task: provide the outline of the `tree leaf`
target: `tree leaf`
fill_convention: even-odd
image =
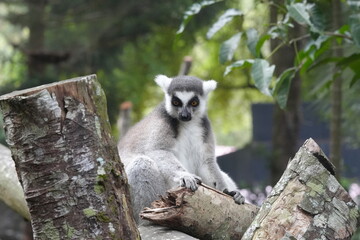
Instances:
[[[296,73],[296,69],[294,68],[290,68],[286,70],[277,78],[275,86],[272,94],[281,109],[285,109],[286,108],[288,96],[292,79],[294,78]]]
[[[247,59],[245,60],[241,60],[237,61],[226,67],[226,69],[224,73],[224,76],[228,75],[232,70],[232,69],[237,68],[242,68],[251,67],[254,62],[254,59]]]
[[[359,48],[360,46],[360,15],[355,15],[355,14],[351,16],[350,21],[350,31],[353,39],[355,43]]]
[[[243,15],[243,14],[240,10],[234,9],[228,9],[224,14],[220,16],[220,17],[212,26],[208,31],[206,35],[207,38],[210,39],[223,27],[234,18],[234,17]]]
[[[253,56],[258,57],[259,57],[257,53],[256,47],[258,43],[259,39],[258,33],[256,29],[252,28],[251,28],[246,31],[247,39],[247,46],[249,50],[252,54]]]
[[[322,59],[319,61],[313,62],[313,64],[311,64],[311,66],[307,68],[307,71],[311,71],[321,66],[326,64],[338,62],[341,58],[339,57],[327,57],[323,59]]]
[[[352,9],[354,9],[359,10],[360,8],[360,2],[357,0],[348,0],[347,3]]]
[[[352,79],[350,83],[350,89],[360,78],[360,70],[359,72],[360,66],[360,53],[356,53],[341,59],[337,64],[337,66],[343,69],[348,68],[354,73],[354,77]]]
[[[234,35],[229,39],[227,41],[223,42],[220,48],[219,60],[221,64],[223,64],[227,61],[230,61],[233,57],[236,50],[239,44],[242,34],[241,32]]]
[[[260,56],[261,54],[261,49],[265,42],[271,38],[271,35],[270,34],[266,34],[262,36],[261,36],[258,41],[256,45],[256,46],[255,50],[257,55]]]
[[[176,34],[180,34],[184,31],[185,27],[194,15],[198,14],[203,7],[211,5],[221,1],[224,1],[222,0],[204,0],[203,2],[197,3],[192,4],[187,11],[185,11],[183,18],[183,20]]]
[[[359,79],[360,81],[360,74],[355,74],[350,83],[349,88],[352,88],[355,84],[356,82],[360,82]]]
[[[341,62],[340,60],[337,65],[340,67],[344,68],[345,67],[349,67],[353,69],[355,71],[359,71],[360,67],[360,53],[355,53],[351,55],[343,58],[341,58]]]
[[[289,14],[295,21],[302,25],[306,25],[309,26],[311,31],[314,32],[319,32],[318,28],[311,22],[310,14],[309,13],[309,9],[313,8],[312,7],[312,4],[298,3],[293,3],[291,4],[286,6]]]
[[[270,66],[270,65],[266,60],[262,59],[256,59],[253,64],[252,66],[251,73],[252,78],[254,79],[255,85],[262,93],[266,95],[271,96],[271,93],[269,88],[272,80],[273,74],[275,67],[274,65]]]

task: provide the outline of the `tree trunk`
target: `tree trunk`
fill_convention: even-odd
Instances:
[[[184,232],[192,236],[202,239],[240,239],[254,218],[258,210],[258,207],[250,204],[239,205],[235,203],[232,197],[219,191],[202,184],[195,192],[185,188],[180,188],[168,191],[167,197],[152,203],[152,208],[148,208],[143,211],[140,216],[144,219],[152,221],[154,223]]]
[[[131,211],[129,188],[123,166],[119,158],[116,146],[110,134],[110,127],[107,116],[105,95],[96,79],[96,75],[92,75],[12,93],[0,97],[0,106],[3,112],[5,132],[25,195],[30,211],[33,230],[35,239],[140,239]]]
[[[341,152],[342,138],[341,124],[342,112],[342,77],[340,74],[336,74],[332,84],[331,91],[331,111],[330,134],[330,158],[336,167],[337,171],[337,177],[339,180],[341,176],[342,164]],[[338,29],[342,26],[342,11],[341,13],[342,6],[340,0],[332,0],[332,11],[333,29],[334,31]],[[337,46],[336,40],[334,40],[333,45],[335,50],[333,51],[334,57],[341,57],[343,54],[342,50]],[[338,69],[333,70],[337,71]]]
[[[276,103],[275,106],[273,116],[273,124],[272,143],[273,155],[271,159],[271,182],[274,186],[281,176],[290,157],[295,155],[298,142],[300,119],[301,95],[301,80],[299,74],[296,74],[290,85],[289,96],[286,108],[286,110],[282,110]],[[279,76],[282,72],[288,68],[293,67],[296,53],[294,45],[287,45],[280,48],[272,57],[272,63],[276,66],[275,71],[275,75]],[[283,0],[275,0],[276,4],[272,4],[270,10],[270,24],[276,24],[278,20],[278,7],[283,4]],[[290,31],[290,39],[295,38],[301,34],[301,28],[298,24],[294,23],[294,29],[289,30]],[[271,49],[274,50],[282,42],[278,39],[271,40]]]
[[[284,239],[350,239],[359,224],[359,211],[357,206],[345,190],[339,183],[334,176],[334,167],[326,157],[318,145],[312,139],[308,139],[297,153],[293,160],[288,164],[287,168],[279,182],[276,185],[260,209],[258,214],[242,239],[244,240],[253,239],[261,240]]]

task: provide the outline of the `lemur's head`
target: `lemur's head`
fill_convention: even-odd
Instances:
[[[155,77],[155,82],[161,87],[165,94],[165,104],[166,110],[169,115],[182,121],[189,121],[193,119],[200,118],[204,116],[206,112],[206,105],[208,94],[216,88],[217,82],[213,80],[204,81],[196,77],[188,76],[181,76],[170,78],[164,75],[159,75]]]

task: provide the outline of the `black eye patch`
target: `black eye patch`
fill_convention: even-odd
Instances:
[[[199,104],[199,98],[196,96],[192,98],[188,103],[189,106],[193,107],[197,107]]]
[[[172,105],[176,107],[181,107],[182,105],[182,101],[178,98],[175,96],[173,96],[171,100]]]

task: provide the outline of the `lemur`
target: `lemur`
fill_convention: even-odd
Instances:
[[[139,214],[141,210],[162,195],[169,189],[180,186],[196,191],[200,182],[231,194],[237,204],[244,204],[244,199],[233,180],[219,168],[215,155],[215,144],[214,135],[206,112],[208,94],[216,88],[217,82],[213,80],[205,81],[193,76],[181,76],[170,78],[164,75],[157,75],[155,81],[165,93],[165,99],[149,115],[132,127],[120,141],[118,146],[121,159],[124,163],[129,183],[135,219],[139,223]]]

